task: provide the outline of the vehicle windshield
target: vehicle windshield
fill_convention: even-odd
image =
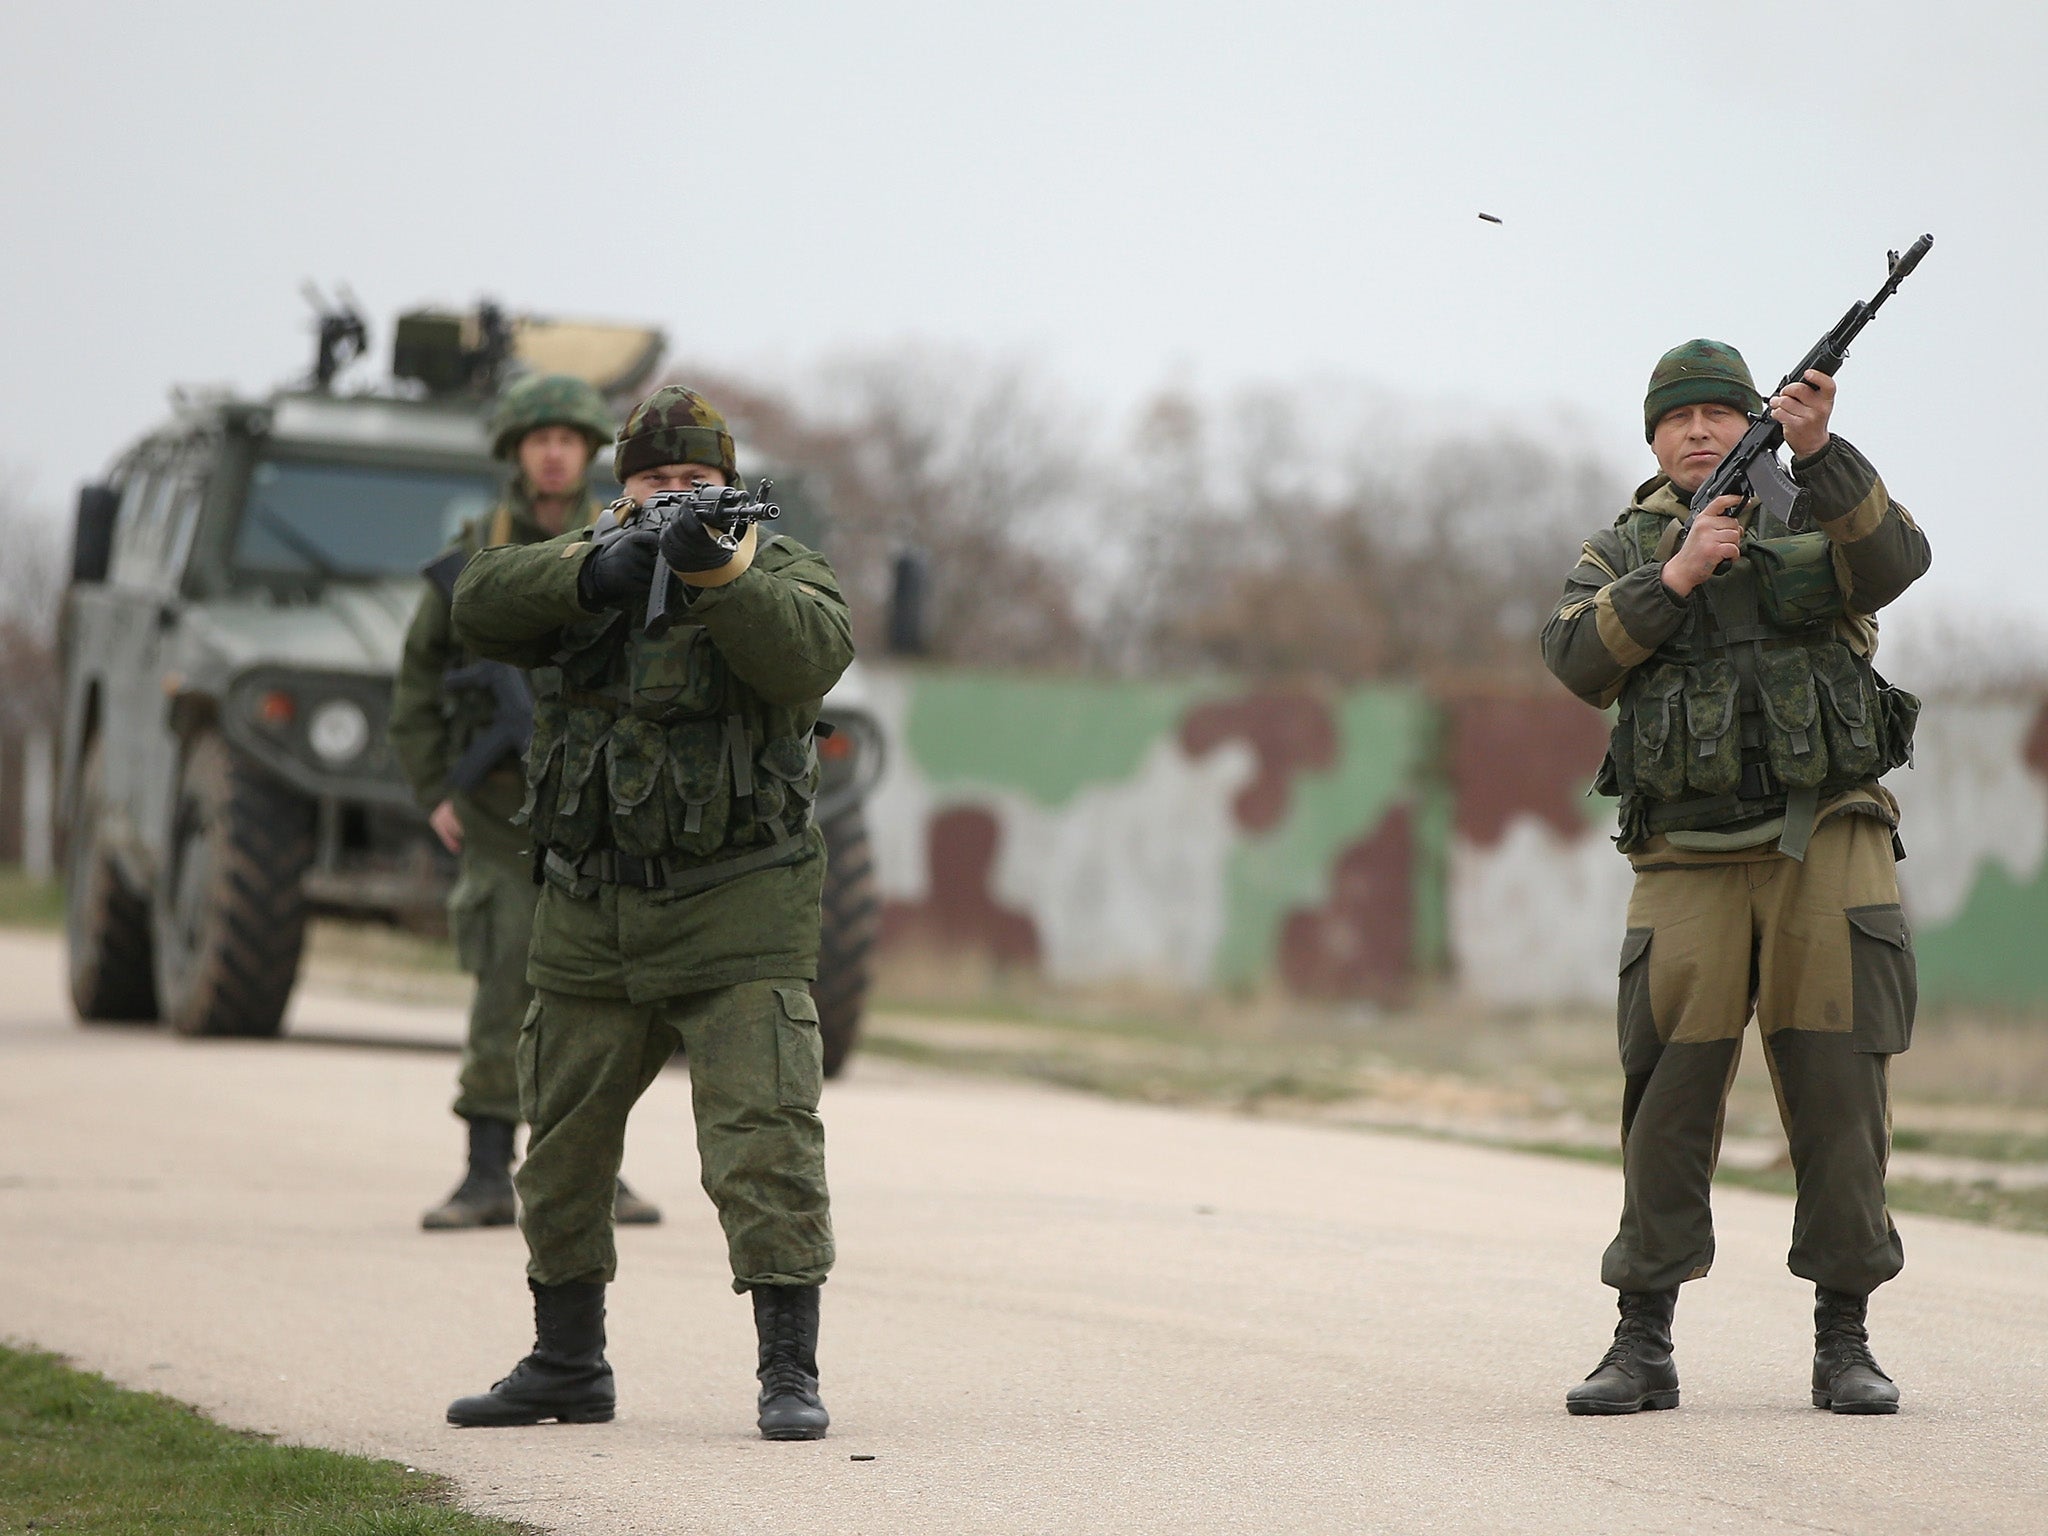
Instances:
[[[393,574],[411,575],[443,548],[463,523],[484,514],[498,499],[495,477],[486,472],[268,458],[254,465],[234,550],[234,567],[245,574],[361,578]]]

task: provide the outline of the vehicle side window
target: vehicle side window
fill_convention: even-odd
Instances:
[[[144,564],[140,548],[143,530],[168,480],[160,463],[141,463],[132,470],[125,484],[116,523],[112,578],[120,585],[136,585]]]
[[[189,455],[176,480],[176,489],[165,519],[158,563],[166,584],[175,585],[185,566],[206,487],[204,455]]]
[[[192,450],[158,462],[131,508],[124,496],[113,572],[116,583],[132,588],[161,588],[172,583],[199,505],[201,485],[198,475],[204,456]]]

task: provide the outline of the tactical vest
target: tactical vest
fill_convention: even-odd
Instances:
[[[1621,849],[1634,849],[1654,834],[1680,834],[1678,841],[1711,847],[1718,839],[1684,836],[1740,828],[1756,832],[1749,845],[1778,834],[1780,851],[1802,858],[1819,804],[1908,761],[1919,700],[1884,683],[1866,657],[1843,641],[1844,606],[1828,537],[1822,532],[1795,533],[1760,507],[1740,560],[1696,589],[1680,627],[1628,679],[1596,790],[1621,796]],[[1623,544],[1636,568],[1654,561],[1669,518],[1638,509],[1622,524]],[[1745,846],[1740,834],[1728,837],[1726,846]]]
[[[534,670],[535,730],[528,761],[528,796],[518,819],[529,824],[545,871],[573,885],[582,879],[616,879],[669,890],[705,889],[735,875],[805,858],[819,768],[813,737],[817,706],[770,705],[736,677],[704,628],[683,619],[654,639],[623,613],[610,611],[567,626],[552,665]]]

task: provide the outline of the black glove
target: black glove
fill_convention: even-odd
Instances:
[[[583,607],[594,612],[647,593],[652,584],[661,536],[652,528],[630,527],[597,542],[595,551],[585,559],[578,576],[578,599]]]
[[[663,493],[649,500],[649,510],[659,508],[670,514],[661,535],[660,548],[671,569],[679,573],[700,573],[716,570],[731,562],[735,552],[730,544],[722,543],[699,513],[697,498],[689,493]]]

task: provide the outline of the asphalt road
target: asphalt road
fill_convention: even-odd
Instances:
[[[306,995],[283,1043],[197,1043],[68,1021],[54,939],[0,933],[0,1335],[57,1350],[116,1379],[196,1403],[228,1422],[448,1473],[472,1507],[574,1533],[1228,1532],[2037,1533],[2048,1529],[2048,1240],[1908,1216],[1909,1268],[1874,1307],[1877,1352],[1906,1392],[1896,1418],[1834,1418],[1807,1405],[1810,1292],[1783,1269],[1790,1203],[1735,1190],[1721,1196],[1721,1260],[1712,1279],[1687,1287],[1677,1320],[1684,1407],[1625,1420],[1569,1419],[1560,1395],[1603,1349],[1613,1314],[1595,1273],[1619,1197],[1614,1170],[1413,1139],[1163,1110],[862,1061],[826,1102],[842,1264],[826,1292],[821,1360],[835,1428],[824,1443],[770,1446],[753,1437],[750,1315],[728,1286],[716,1223],[695,1182],[685,1080],[670,1072],[649,1091],[629,1146],[628,1175],[670,1211],[665,1227],[626,1232],[610,1322],[622,1413],[612,1426],[456,1431],[441,1421],[447,1398],[489,1385],[531,1338],[516,1233],[422,1235],[414,1222],[454,1173],[459,1129],[447,1114],[454,1058],[391,1043],[456,1037],[454,1012]]]

